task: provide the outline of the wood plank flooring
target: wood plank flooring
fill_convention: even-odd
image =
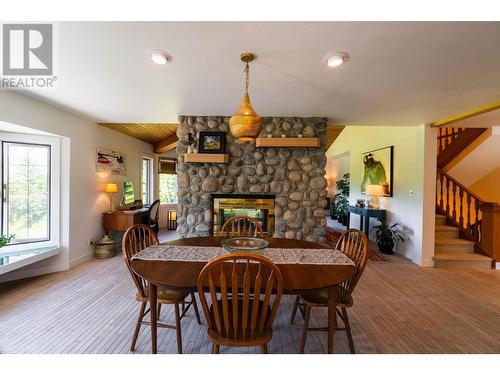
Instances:
[[[500,270],[428,269],[420,268],[394,255],[393,262],[369,262],[354,294],[355,305],[349,311],[356,349],[360,353],[500,353]],[[111,259],[90,261],[69,271],[0,285],[0,353],[128,353],[139,304],[134,300],[135,289],[121,257],[117,256]],[[298,353],[302,322],[300,315],[293,326],[288,323],[294,297],[284,296],[274,326],[273,338],[269,346],[270,353]],[[182,322],[184,353],[210,353],[211,348],[206,333],[206,324],[198,325],[191,310]],[[159,329],[158,346],[159,353],[176,353],[175,330]],[[324,332],[309,332],[306,353],[326,353],[326,337]],[[136,353],[150,353],[149,327],[143,327],[138,340]],[[337,332],[335,338],[335,353],[349,353],[347,341],[344,332]],[[317,308],[312,311],[311,326],[324,326],[326,322],[326,310]],[[257,348],[239,349],[221,348],[221,353],[259,353]],[[162,310],[162,320],[174,322],[173,308],[165,305]]]

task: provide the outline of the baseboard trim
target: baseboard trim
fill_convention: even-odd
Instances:
[[[81,264],[91,260],[94,258],[94,251],[91,251],[78,257],[73,259],[70,259],[69,266],[71,268],[75,267]]]
[[[420,267],[434,267],[434,263],[433,259],[422,259],[422,261],[420,265],[422,266]]]

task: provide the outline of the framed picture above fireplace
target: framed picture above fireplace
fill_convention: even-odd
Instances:
[[[199,132],[198,153],[225,154],[226,142],[226,132],[219,132],[203,131]]]

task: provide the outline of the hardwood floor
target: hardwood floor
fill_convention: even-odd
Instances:
[[[423,269],[394,255],[393,262],[369,262],[354,294],[355,304],[349,311],[357,353],[500,353],[500,271],[476,269]],[[135,289],[121,257],[117,256],[111,259],[90,261],[69,271],[0,285],[0,353],[128,353],[139,304],[134,300]],[[270,353],[298,353],[303,320],[298,316],[294,325],[288,324],[293,302],[293,296],[284,296],[274,326],[273,338],[269,346]],[[210,353],[211,349],[206,334],[206,325],[198,326],[191,310],[182,323],[184,353]],[[159,329],[158,348],[159,353],[177,353],[175,330]],[[309,332],[305,353],[326,353],[326,337],[324,332]],[[136,353],[150,353],[149,327],[143,327],[138,340]],[[335,338],[335,353],[349,353],[345,332],[337,332]],[[326,310],[316,308],[312,310],[311,327],[326,325]],[[259,353],[259,348],[221,349],[221,353]],[[161,320],[174,321],[173,308],[163,306]]]

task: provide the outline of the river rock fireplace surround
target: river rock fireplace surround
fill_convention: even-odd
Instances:
[[[176,151],[178,156],[177,173],[178,185],[177,230],[182,237],[208,236],[216,234],[220,226],[220,212],[215,212],[214,198],[219,197],[241,199],[265,198],[274,201],[274,216],[267,217],[268,232],[275,237],[281,237],[325,243],[325,238],[327,195],[325,173],[326,119],[314,117],[307,118],[293,117],[264,117],[264,132],[280,138],[283,133],[288,137],[295,137],[299,134],[309,137],[319,137],[322,145],[318,148],[257,148],[254,141],[240,141],[232,137],[228,130],[229,116],[179,116],[179,126],[177,132],[179,140]],[[196,134],[200,131],[227,131],[226,149],[230,159],[227,164],[205,163],[185,163],[184,156],[188,147],[188,134]]]

